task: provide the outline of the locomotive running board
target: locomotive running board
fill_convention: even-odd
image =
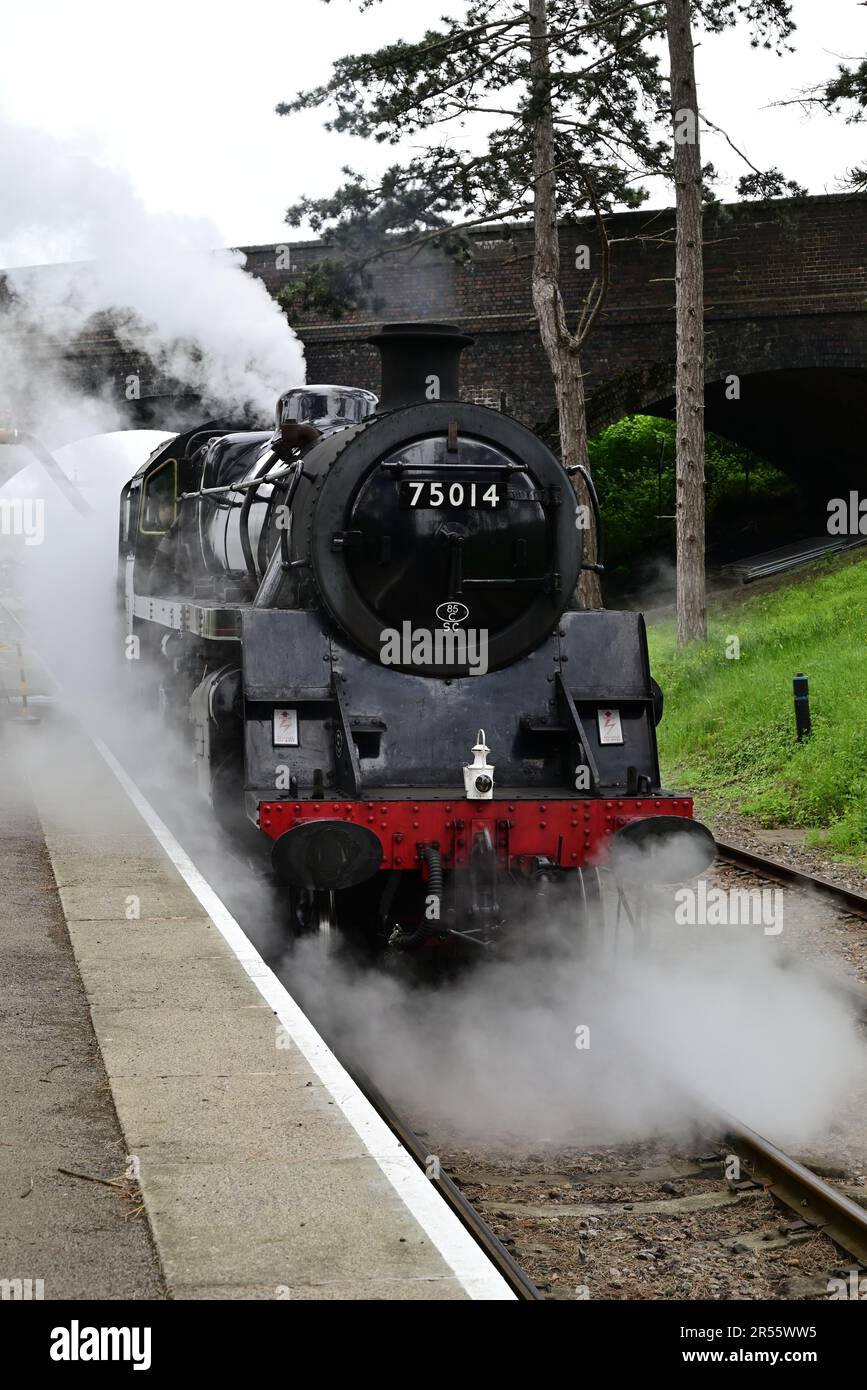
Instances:
[[[182,633],[188,632],[202,639],[224,641],[239,641],[241,636],[240,607],[194,603],[181,599],[165,599],[134,594],[132,608],[134,616]]]

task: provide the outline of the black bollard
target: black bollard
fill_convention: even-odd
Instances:
[[[801,741],[811,733],[811,723],[809,701],[808,679],[804,674],[800,673],[793,678],[793,687],[796,731],[798,740]]]

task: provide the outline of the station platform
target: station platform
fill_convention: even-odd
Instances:
[[[74,958],[43,833],[24,775],[9,745],[31,732],[0,722],[0,1023],[4,1039],[0,1055],[0,1279],[5,1280],[2,1296],[56,1299],[153,1299],[165,1296],[162,1276],[145,1224],[132,1218],[135,1189],[126,1182],[127,1155],[101,1059],[82,982]]]
[[[5,981],[0,1164],[0,1277],[43,1279],[45,1298],[418,1300],[512,1299],[514,1294],[375,1111],[109,751],[56,711],[38,726],[2,721],[0,812],[0,967]]]

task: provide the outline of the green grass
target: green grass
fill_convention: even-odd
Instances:
[[[766,826],[790,826],[808,829],[808,843],[825,847],[834,857],[867,862],[867,561],[827,560],[775,592],[731,601],[711,609],[708,644],[677,650],[673,620],[649,628],[652,668],[665,693],[665,713],[657,734],[665,783],[694,792],[709,811],[734,810]],[[802,671],[809,679],[813,735],[799,745],[794,732],[792,677]],[[726,652],[729,637],[740,640],[740,659],[728,659]]]

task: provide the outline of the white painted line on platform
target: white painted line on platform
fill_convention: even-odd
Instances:
[[[93,743],[155,837],[284,1028],[339,1107],[400,1198],[441,1255],[472,1300],[514,1300],[517,1296],[438,1193],[434,1186],[379,1115],[296,1002],[264,960],[219,897],[103,741],[91,733]]]

